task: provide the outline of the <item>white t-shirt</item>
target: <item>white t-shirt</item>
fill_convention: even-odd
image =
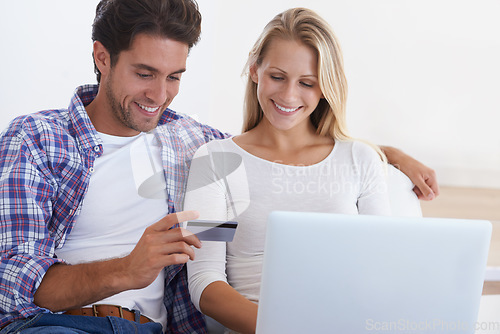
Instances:
[[[103,141],[103,153],[95,162],[94,169],[80,215],[77,218],[73,228],[62,248],[55,251],[56,255],[70,264],[96,261],[126,256],[132,251],[146,228],[168,214],[168,206],[166,200],[166,188],[160,153],[160,145],[152,134],[142,133],[133,137],[119,137],[98,133]],[[96,304],[111,304],[137,310],[165,327],[167,319],[167,312],[163,303],[164,293],[164,271],[163,270],[153,283],[144,289],[125,291],[95,303]]]
[[[368,145],[357,141],[336,141],[334,147],[328,157],[316,164],[308,166],[291,166],[265,160],[252,155],[236,145],[231,138],[208,143],[201,147],[194,156],[187,187],[184,210],[199,210],[201,219],[236,220],[238,225],[233,242],[228,243],[204,241],[201,249],[195,249],[196,259],[187,263],[189,287],[193,303],[199,310],[199,300],[204,289],[213,281],[225,281],[249,300],[258,302],[259,295],[267,216],[272,210],[323,212],[350,214],[390,215],[385,174],[383,164],[375,150]]]

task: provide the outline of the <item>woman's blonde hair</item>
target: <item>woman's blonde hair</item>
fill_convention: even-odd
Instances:
[[[345,113],[347,94],[347,83],[344,72],[341,48],[332,29],[326,21],[313,11],[305,8],[293,8],[279,14],[267,24],[251,51],[244,71],[248,74],[251,67],[260,65],[271,42],[275,38],[298,41],[310,47],[316,52],[318,59],[318,77],[320,88],[324,97],[311,115],[311,120],[318,134],[338,139],[348,139],[346,124]],[[263,113],[257,98],[257,85],[249,75],[245,96],[243,133],[257,126],[263,117]]]
[[[323,97],[310,117],[317,134],[340,140],[346,140],[353,139],[348,135],[346,120],[347,81],[344,72],[344,67],[341,47],[331,27],[325,20],[312,10],[305,8],[291,8],[277,15],[267,24],[249,54],[244,73],[248,76],[244,105],[244,113],[243,132],[249,131],[258,125],[264,116],[257,97],[257,85],[249,74],[251,68],[260,66],[271,42],[276,38],[301,42],[315,51],[318,59],[318,80]],[[385,162],[385,156],[377,146],[370,144],[379,154]]]

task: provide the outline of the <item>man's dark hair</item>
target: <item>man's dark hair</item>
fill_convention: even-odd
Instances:
[[[167,38],[187,44],[189,49],[198,42],[201,31],[201,15],[195,0],[101,0],[96,9],[96,16],[93,23],[92,40],[101,42],[110,54],[112,67],[116,62],[120,52],[129,49],[135,36],[141,33]],[[94,61],[94,67],[98,82],[100,82],[101,74]]]

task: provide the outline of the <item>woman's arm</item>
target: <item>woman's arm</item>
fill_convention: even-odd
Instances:
[[[257,311],[257,305],[247,299],[238,292],[227,283],[225,269],[225,264],[226,250],[225,243],[219,242],[211,242],[205,241],[201,249],[195,249],[195,260],[187,263],[189,288],[193,302],[200,311],[216,320],[226,327],[242,333],[251,333],[255,331]]]
[[[255,331],[257,312],[257,305],[247,299],[228,284],[226,276],[226,243],[220,242],[205,241],[200,249],[195,249],[195,260],[187,263],[189,288],[194,305],[203,313],[211,317],[225,326],[242,333],[251,333]],[[197,210],[200,214],[200,219],[217,220],[224,221],[234,219],[235,211],[240,212],[241,208],[233,203],[234,197],[227,193],[229,188],[236,195],[242,186],[240,182],[231,182],[235,180],[246,179],[246,174],[242,165],[229,175],[225,175],[226,170],[232,171],[226,164],[234,165],[231,154],[226,156],[220,154],[224,147],[218,147],[218,143],[213,142],[200,148],[194,157],[191,167],[184,204],[184,209]],[[211,152],[217,146],[217,152]]]
[[[359,182],[359,187],[360,191],[357,204],[359,214],[380,215],[390,215],[391,213],[387,183],[386,173],[385,169],[386,165],[380,158],[373,148],[361,142],[354,142],[352,148],[352,155],[356,168],[359,173],[359,178],[351,181],[354,182]]]
[[[200,308],[203,313],[213,318],[225,326],[240,333],[254,333],[256,328],[257,315],[258,305],[252,302],[247,299],[225,282],[220,281],[216,281],[207,286],[203,292],[200,301]]]
[[[398,149],[386,146],[380,146],[381,149],[387,157],[389,162],[408,176],[415,186],[414,191],[420,200],[432,200],[439,195],[439,187],[435,171]]]

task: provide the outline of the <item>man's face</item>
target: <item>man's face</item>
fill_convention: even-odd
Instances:
[[[98,131],[119,136],[130,136],[149,131],[156,127],[163,112],[178,93],[181,76],[185,69],[189,49],[187,44],[175,41],[170,39],[143,34],[139,34],[134,38],[131,48],[120,53],[116,62],[111,68],[107,75],[103,74],[101,81],[101,87],[105,92],[105,107],[100,110],[98,118],[93,121]]]

